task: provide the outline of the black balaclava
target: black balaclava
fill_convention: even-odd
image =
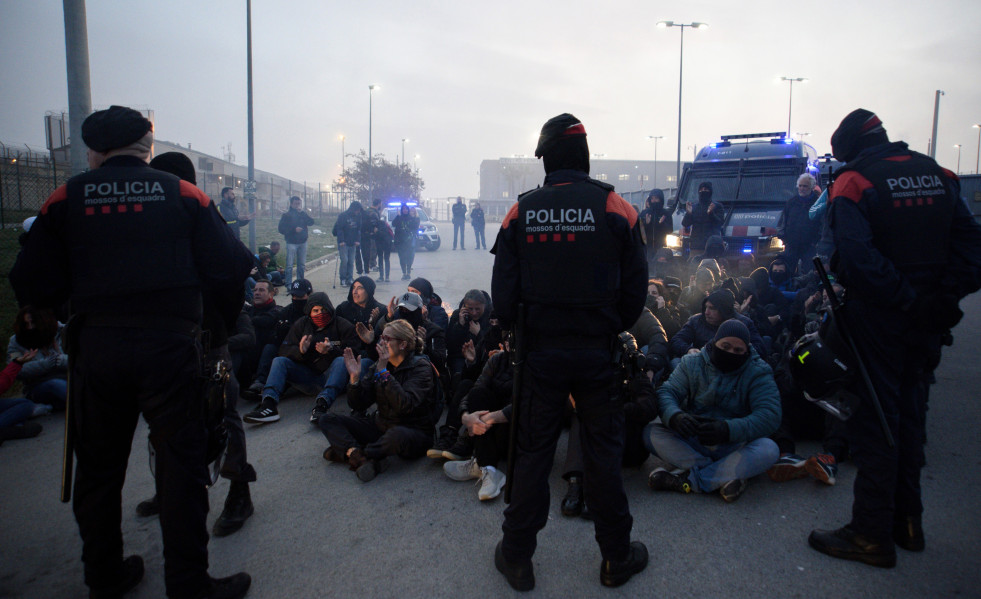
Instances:
[[[575,117],[568,113],[564,113],[549,120],[543,125],[535,152],[535,156],[543,159],[544,167],[546,174],[559,170],[575,170],[589,173],[589,153],[585,130],[581,122]]]
[[[714,338],[706,346],[710,360],[714,366],[724,373],[732,372],[740,368],[750,358],[750,334],[746,325],[737,320],[726,320],[719,327]],[[727,337],[733,337],[741,339],[747,345],[747,352],[743,354],[737,354],[720,349],[716,346],[716,342]]]
[[[857,109],[848,114],[841,122],[831,138],[832,153],[835,159],[846,163],[851,161],[864,149],[890,142],[880,119],[873,112],[863,109]]]
[[[711,181],[706,181],[699,184],[698,189],[698,196],[699,202],[703,203],[707,203],[711,201],[713,191],[713,187]],[[707,191],[703,191],[703,188],[707,189]]]
[[[411,310],[404,308],[396,308],[395,320],[402,319],[406,321],[412,326],[414,330],[423,325],[423,317],[421,309]]]

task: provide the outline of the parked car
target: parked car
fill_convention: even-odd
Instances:
[[[417,234],[417,247],[423,248],[429,251],[436,251],[440,246],[441,241],[437,227],[431,220],[425,210],[413,201],[407,202],[407,204],[410,208],[414,208],[420,221],[420,225]],[[382,212],[381,218],[390,224],[398,214],[402,203],[398,201],[390,201]]]

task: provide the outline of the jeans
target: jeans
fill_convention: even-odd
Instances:
[[[343,355],[334,359],[331,364],[326,373],[326,381],[322,389],[317,395],[317,399],[324,399],[329,407],[334,403],[338,394],[345,389],[347,384],[349,375],[344,362]],[[372,363],[371,359],[361,358],[361,375],[365,373]]]
[[[262,394],[263,398],[269,397],[278,403],[280,396],[285,390],[288,383],[306,393],[315,394],[321,391],[327,382],[329,372],[320,373],[305,365],[294,361],[287,357],[280,356],[273,360]],[[332,367],[340,359],[343,368],[343,358],[339,357],[332,362]]]
[[[268,280],[275,286],[281,286],[285,284],[284,275],[277,270],[272,270],[267,273]]]
[[[67,398],[67,379],[55,378],[44,381],[34,386],[26,394],[28,399],[35,403],[46,404],[50,405],[56,410],[64,410]]]
[[[479,227],[474,227],[475,245],[475,249],[486,249],[486,240],[484,228],[483,226]]]
[[[287,243],[287,251],[285,275],[285,284],[288,285],[293,281],[293,271],[294,261],[296,265],[297,279],[304,279],[307,246],[306,242],[299,244],[293,244]]]
[[[30,418],[34,409],[34,404],[29,400],[25,398],[0,398],[0,429],[14,426],[23,422]]]
[[[461,249],[465,249],[464,242],[465,222],[458,223],[454,222],[453,224],[454,230],[454,241],[453,248],[456,249],[457,245],[457,235],[459,232],[459,242]]]
[[[390,250],[378,250],[378,258],[379,278],[389,279],[390,273]]]
[[[339,264],[340,277],[340,281],[345,284],[353,281],[353,272],[354,262],[357,246],[349,244],[339,246],[340,266]]]
[[[779,450],[775,442],[768,438],[761,438],[746,442],[729,443],[708,447],[704,446],[695,438],[683,438],[675,432],[660,424],[651,423],[644,430],[644,443],[651,452],[675,467],[690,470],[689,478],[694,488],[704,493],[712,492],[732,480],[747,479],[762,473],[775,463],[779,456]]]

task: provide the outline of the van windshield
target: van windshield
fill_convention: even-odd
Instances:
[[[712,199],[725,205],[751,203],[755,204],[770,203],[784,203],[796,193],[796,182],[799,174],[795,165],[786,165],[765,167],[757,166],[744,166],[741,173],[738,164],[717,164],[694,166],[685,180],[679,196],[678,210],[683,210],[686,202],[698,203],[698,188],[701,183],[707,181],[712,183],[713,191]]]

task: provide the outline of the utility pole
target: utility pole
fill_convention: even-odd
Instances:
[[[92,113],[87,38],[86,9],[84,0],[63,0],[65,28],[67,78],[69,109],[71,175],[82,174],[88,167],[87,155],[81,133],[82,123]]]
[[[935,159],[936,154],[938,121],[940,96],[945,95],[945,93],[941,90],[936,90],[935,95],[935,105],[933,119],[933,124],[930,149],[929,154],[930,157]]]
[[[251,0],[247,0],[247,109],[248,131],[248,179],[245,189],[245,193],[249,206],[249,213],[255,215],[256,185],[254,171],[254,141],[253,118],[253,91],[252,66],[251,6]],[[249,245],[250,251],[254,252],[256,248],[255,218],[254,215],[249,224]]]

